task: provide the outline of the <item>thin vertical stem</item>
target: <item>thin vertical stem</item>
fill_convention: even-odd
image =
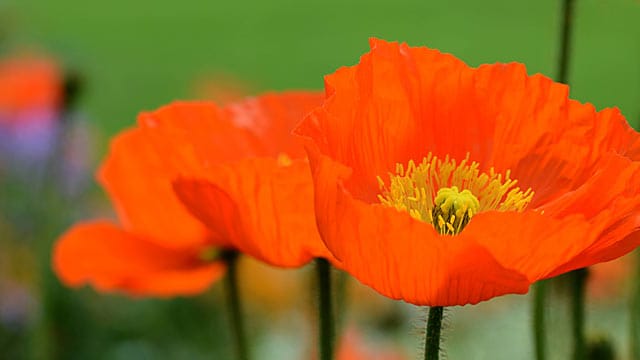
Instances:
[[[570,280],[572,284],[571,299],[571,306],[573,345],[573,355],[575,360],[583,359],[586,354],[584,330],[584,320],[585,284],[587,276],[587,269],[579,269],[570,273]],[[558,70],[557,80],[568,85],[568,72],[570,60],[571,41],[573,26],[575,0],[563,0],[562,20]]]
[[[426,331],[424,355],[424,360],[438,360],[439,358],[440,344],[441,332],[444,309],[442,306],[434,306],[429,309]]]
[[[573,26],[574,4],[574,0],[563,0],[561,31],[557,74],[556,80],[561,83],[568,84],[568,71],[570,59],[571,41]]]
[[[318,283],[318,313],[319,335],[319,360],[332,360],[334,356],[334,331],[333,310],[331,288],[331,271],[329,262],[325,259],[318,258],[316,261],[316,271]]]
[[[62,169],[60,165],[68,138],[70,129],[73,125],[73,110],[81,94],[82,86],[79,75],[74,72],[67,72],[64,79],[62,103],[58,115],[54,136],[54,141],[42,170],[34,180],[33,190],[28,200],[31,204],[31,215],[40,225],[33,238],[37,239],[36,248],[40,264],[49,264],[51,259],[52,233],[59,232],[62,225],[68,221],[65,217],[53,215],[51,210],[70,200],[63,197],[58,188]],[[79,315],[81,310],[73,305],[73,298],[63,295],[61,286],[54,275],[50,266],[42,266],[40,270],[41,282],[40,286],[42,309],[42,319],[34,335],[34,340],[38,346],[32,347],[36,357],[45,352],[50,359],[62,359],[67,358],[73,346],[74,337],[70,335],[75,333],[77,324],[72,322],[69,317],[61,318],[69,309],[73,308],[74,314]]]
[[[574,0],[562,0],[562,7],[560,31],[559,52],[558,59],[556,80],[564,84],[568,83],[572,33],[573,29]],[[537,360],[546,360],[546,325],[545,308],[547,293],[546,289],[547,285],[543,280],[534,285],[533,310],[533,324],[535,355]],[[580,301],[584,301],[584,297],[580,297]],[[577,310],[571,313],[578,314]],[[576,304],[576,300],[572,303]],[[574,321],[574,324],[579,324]],[[578,333],[577,330],[574,334]]]
[[[544,360],[547,358],[546,349],[546,337],[545,333],[546,315],[545,311],[546,305],[547,282],[545,279],[534,284],[533,291],[533,328],[534,336],[535,358],[537,360]]]
[[[573,345],[573,360],[581,360],[586,358],[586,344],[584,332],[585,294],[586,282],[588,274],[588,270],[585,268],[581,268],[570,273],[571,279],[571,305]]]
[[[231,331],[236,354],[238,360],[249,360],[249,350],[247,344],[243,315],[243,310],[238,287],[237,270],[237,262],[239,254],[235,251],[229,251],[222,254],[227,263],[226,288],[226,292],[230,322]]]

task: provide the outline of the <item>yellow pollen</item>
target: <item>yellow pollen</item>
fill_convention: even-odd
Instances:
[[[442,160],[430,154],[417,164],[410,160],[405,171],[403,164],[396,164],[396,174],[389,174],[390,181],[388,186],[379,176],[378,178],[381,194],[377,196],[383,205],[407,212],[414,218],[432,224],[440,234],[453,235],[460,233],[469,222],[473,216],[480,212],[493,210],[523,212],[535,194],[530,188],[523,192],[517,185],[517,180],[511,179],[509,169],[504,175],[496,173],[492,167],[487,173],[480,172],[478,162],[469,162],[469,154],[459,163],[447,156]]]
[[[460,233],[470,220],[472,216],[478,212],[480,206],[477,198],[468,190],[459,191],[457,187],[455,186],[449,188],[440,188],[434,200],[434,206],[432,210],[432,219],[438,219],[433,224],[436,229],[439,233],[451,235]]]

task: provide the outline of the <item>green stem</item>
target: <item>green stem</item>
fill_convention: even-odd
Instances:
[[[346,313],[347,307],[348,292],[347,289],[348,288],[349,276],[343,270],[338,272],[334,272],[333,281],[334,284],[333,287],[335,303],[334,309],[335,319],[335,323],[334,328],[336,332],[334,333],[335,338],[340,338],[340,334],[345,317],[344,314]]]
[[[248,349],[243,317],[243,313],[238,286],[237,273],[237,262],[239,254],[235,251],[228,251],[222,255],[227,264],[227,273],[225,283],[230,322],[231,331],[236,354],[238,360],[249,360],[249,347]]]
[[[441,332],[444,309],[442,306],[436,306],[429,309],[426,331],[425,345],[424,356],[424,360],[438,360],[439,356]]]
[[[546,360],[546,342],[545,331],[546,319],[545,312],[546,304],[547,282],[545,279],[534,284],[533,293],[533,329],[534,335],[535,357],[536,360]]]
[[[581,268],[570,273],[571,279],[571,308],[572,324],[573,346],[573,360],[581,360],[586,358],[586,344],[584,332],[585,294],[586,283],[588,272],[587,268]]]
[[[568,73],[570,54],[572,32],[573,28],[574,0],[563,0],[562,16],[561,21],[561,31],[559,49],[559,56],[558,61],[557,76],[556,80],[561,83],[568,84]]]
[[[559,50],[556,80],[561,83],[568,84],[568,73],[570,61],[573,25],[574,6],[575,0],[562,0]],[[533,308],[534,318],[534,334],[535,354],[537,360],[544,360],[547,358],[546,353],[546,331],[545,307],[547,292],[547,283],[544,281],[539,281],[534,288]],[[574,331],[574,334],[582,333],[582,330],[578,331]],[[582,344],[584,347],[584,338],[581,338]]]
[[[333,313],[332,304],[330,263],[326,260],[320,258],[316,260],[316,271],[318,282],[318,312],[319,334],[319,360],[332,360],[334,355],[334,334]]]

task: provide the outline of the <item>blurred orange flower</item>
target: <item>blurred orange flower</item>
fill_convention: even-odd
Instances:
[[[42,164],[53,149],[56,134],[59,129],[59,120],[61,116],[61,106],[63,94],[63,77],[62,72],[55,61],[45,56],[31,55],[14,55],[14,56],[0,60],[0,168],[22,169],[33,176],[33,172],[43,167]]]
[[[596,112],[593,106],[568,99],[568,88],[541,75],[528,76],[523,64],[492,64],[473,68],[451,55],[429,49],[371,39],[371,51],[363,56],[358,65],[343,68],[325,78],[327,100],[300,123],[295,132],[305,137],[315,185],[315,205],[321,237],[349,273],[386,296],[418,304],[441,306],[475,303],[505,294],[527,292],[531,283],[575,269],[616,258],[635,248],[640,242],[638,231],[640,224],[640,138],[616,108]]]
[[[201,292],[223,274],[225,267],[218,254],[225,249],[237,249],[273,265],[286,267],[302,265],[317,256],[330,256],[317,234],[313,215],[312,184],[302,148],[289,133],[293,124],[312,108],[322,102],[320,93],[292,93],[270,94],[221,107],[209,102],[177,102],[139,116],[138,126],[121,134],[113,141],[110,153],[97,176],[112,199],[122,224],[118,226],[105,221],[95,221],[76,225],[59,239],[55,248],[53,261],[55,270],[64,283],[74,286],[89,282],[101,290],[121,290],[131,294],[168,296]]]
[[[409,357],[399,350],[391,348],[383,348],[379,345],[374,347],[366,343],[361,333],[354,327],[348,327],[345,331],[340,340],[340,344],[336,356],[336,360],[399,360],[408,359]]]
[[[197,78],[193,85],[191,93],[195,95],[197,99],[208,100],[213,101],[220,105],[225,105],[234,102],[241,101],[247,94],[251,93],[251,88],[250,84],[228,74],[222,73],[215,73],[213,74],[203,75]]]
[[[61,103],[62,97],[62,73],[55,62],[47,58],[29,55],[8,58],[0,61],[0,122],[5,121],[10,118],[16,118],[18,113],[35,109],[50,109],[57,110]]]
[[[597,264],[589,268],[588,285],[586,289],[588,298],[592,300],[601,302],[618,301],[625,298],[625,295],[634,279],[633,275],[634,265],[637,258],[633,252],[617,259],[613,261]]]

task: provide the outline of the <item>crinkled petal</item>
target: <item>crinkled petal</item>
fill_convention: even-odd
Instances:
[[[107,222],[95,221],[76,225],[63,235],[56,245],[53,252],[53,268],[63,283],[70,286],[79,286],[88,282],[101,291],[119,291],[138,296],[161,296],[192,295],[204,291],[225,273],[225,265],[220,261],[208,263],[199,259],[197,250],[189,250],[179,251],[161,246],[145,237],[135,235]]]
[[[179,197],[193,214],[212,229],[226,229],[231,245],[250,255],[273,265],[285,267],[295,267],[305,264],[314,257],[331,257],[320,239],[316,228],[313,205],[313,186],[306,161],[296,160],[289,165],[280,165],[276,159],[268,158],[256,158],[213,166],[207,177],[202,179],[183,178],[176,181],[174,186]]]
[[[591,230],[599,235],[589,243],[578,257],[572,259],[556,271],[558,274],[574,268],[584,267],[599,262],[612,260],[625,254],[640,245],[640,215],[637,211],[640,207],[640,163],[619,155],[611,155],[599,162],[598,170],[590,179],[575,190],[567,193],[543,207],[545,212],[561,218],[573,213],[580,213],[587,217],[594,226],[599,225],[601,230]]]
[[[584,104],[568,99],[568,89],[562,85],[554,83],[546,77],[537,75],[523,79],[525,87],[521,92],[512,91],[505,93],[502,102],[495,105],[501,112],[498,116],[498,124],[494,138],[495,148],[490,163],[500,171],[511,170],[513,177],[519,180],[520,186],[533,189],[537,193],[531,206],[538,207],[576,188],[589,179],[597,169],[600,158],[611,153],[617,153],[637,159],[640,146],[640,137],[629,125],[617,109],[606,109],[598,113],[591,104]]]
[[[324,96],[323,92],[300,91],[291,91],[279,93],[269,93],[232,103],[224,107],[225,114],[237,125],[248,129],[257,134],[264,145],[268,155],[275,156],[286,153],[289,157],[296,158],[304,157],[305,153],[299,139],[290,135],[295,125],[313,109],[321,105]]]
[[[145,134],[138,129],[130,129],[120,134],[112,141],[110,151],[99,172],[98,178],[107,191],[126,230],[145,236],[161,245],[182,248],[205,243],[208,235],[204,226],[189,214],[174,194],[171,183],[176,174],[165,162],[163,154],[156,151],[147,140]]]
[[[375,199],[378,188],[376,177],[393,170],[398,162],[406,163],[410,159],[420,159],[430,151],[437,151],[437,146],[424,146],[441,142],[451,144],[453,135],[457,138],[459,132],[455,129],[464,128],[465,118],[457,118],[455,123],[442,115],[458,111],[450,95],[455,94],[463,78],[472,75],[464,63],[450,55],[443,54],[435,50],[409,48],[406,44],[388,43],[373,39],[371,43],[372,51],[361,58],[359,66],[343,68],[325,78],[327,99],[322,107],[313,111],[296,129],[296,133],[313,138],[323,152],[351,168],[354,174],[345,185],[356,196],[370,201]],[[421,61],[429,62],[429,71],[419,65]],[[459,151],[464,157],[464,151],[457,146],[455,156]],[[438,136],[439,131],[450,136]]]
[[[162,107],[155,111],[141,114],[138,119],[139,126],[157,153],[163,155],[163,159],[171,169],[179,173],[192,173],[213,164],[223,161],[236,161],[247,157],[264,155],[267,151],[265,146],[257,136],[248,129],[237,126],[214,102],[193,101],[191,102],[175,102]]]

